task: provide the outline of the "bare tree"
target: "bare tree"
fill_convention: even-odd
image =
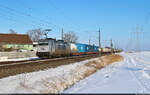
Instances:
[[[10,34],[17,34],[17,32],[16,32],[12,29],[8,30],[10,31]]]
[[[70,31],[70,32],[64,34],[63,40],[66,42],[77,42],[78,38],[75,33]]]
[[[44,35],[43,31],[40,29],[32,29],[34,30],[29,30],[27,33],[30,37],[32,41],[39,41]]]

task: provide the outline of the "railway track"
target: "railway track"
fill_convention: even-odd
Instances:
[[[0,62],[0,67],[7,66],[18,65],[22,64],[35,63],[40,63],[45,62],[56,61],[68,59],[79,58],[91,56],[97,56],[97,54],[92,54],[94,55],[88,55],[76,56],[64,57],[58,58],[44,59],[36,59],[28,60],[16,61],[12,61]],[[102,54],[102,56],[110,54],[111,53],[106,53],[108,54]]]
[[[22,62],[9,63],[5,64],[7,63],[4,64],[0,63],[0,78],[11,76],[18,74],[32,72],[42,70],[46,70],[46,69],[58,67],[58,66],[63,65],[71,64],[75,62],[78,62],[93,58],[99,57],[99,55],[83,55],[85,56],[80,56],[68,57],[58,58],[48,59],[44,59],[34,60]],[[106,54],[101,55],[103,56]]]
[[[38,59],[34,60],[36,59],[31,60],[17,61],[1,62],[0,63],[0,67],[8,66],[17,65],[26,64],[30,63],[28,64],[34,63],[38,63],[47,62],[56,61],[68,59],[78,58],[87,57],[91,55],[84,55],[82,56],[78,56],[64,57],[58,58],[44,59]],[[93,55],[91,56],[96,56],[94,55]]]

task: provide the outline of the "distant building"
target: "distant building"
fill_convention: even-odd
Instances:
[[[13,49],[17,50],[21,49],[26,50],[33,50],[33,44],[29,36],[25,34],[0,34],[0,49],[4,50],[5,49]]]

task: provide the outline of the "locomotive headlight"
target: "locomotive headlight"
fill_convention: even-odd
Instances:
[[[41,48],[41,50],[46,50],[43,48]]]

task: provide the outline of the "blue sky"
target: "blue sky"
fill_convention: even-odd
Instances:
[[[150,50],[149,39],[150,35],[149,31],[150,29],[149,24],[150,26],[150,0],[0,0],[0,33],[8,33],[10,29],[14,29],[16,32],[24,34],[29,30],[39,28],[45,29],[48,28],[52,28],[53,31],[48,36],[55,38],[60,39],[61,35],[61,28],[64,27],[64,32],[73,31],[79,36],[78,42],[83,43],[88,43],[90,37],[92,44],[98,44],[98,32],[97,32],[100,27],[103,44],[101,45],[105,46],[109,46],[109,42],[108,40],[112,39],[116,47],[127,49],[135,49],[135,44],[136,42],[134,33],[137,25],[142,29],[142,33],[140,37],[140,48],[143,50]]]

